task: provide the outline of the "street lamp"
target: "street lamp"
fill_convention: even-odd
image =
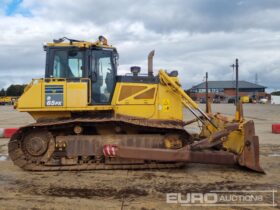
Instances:
[[[208,96],[209,98],[208,93],[208,73],[207,71],[205,76],[206,82],[206,102],[205,100],[206,104],[206,113],[209,113],[208,100]]]
[[[236,57],[236,61],[234,65],[233,63],[231,66],[233,69],[234,70],[235,68],[236,74],[236,85],[235,83],[236,93],[235,100],[236,106],[238,105],[239,101],[239,96],[238,98],[239,93],[239,89],[238,78],[239,75],[238,74],[239,67],[238,60]]]

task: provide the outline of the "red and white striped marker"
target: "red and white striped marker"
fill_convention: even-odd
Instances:
[[[19,129],[17,128],[0,128],[0,138],[11,138],[11,136]]]
[[[103,153],[105,156],[112,157],[116,156],[117,149],[118,149],[116,145],[104,145],[103,149]]]
[[[280,134],[280,124],[272,124],[272,133]]]

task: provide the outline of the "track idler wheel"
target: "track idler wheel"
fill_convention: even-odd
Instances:
[[[32,133],[31,133],[24,136],[22,144],[22,149],[27,157],[27,159],[35,160],[39,160],[45,154],[48,149],[50,139],[50,135],[48,132],[44,131],[37,131]]]

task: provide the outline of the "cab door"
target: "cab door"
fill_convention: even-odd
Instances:
[[[92,99],[91,103],[94,105],[111,104],[111,102],[114,92],[116,81],[116,66],[114,60],[113,54],[113,50],[107,50],[101,49],[103,50],[92,50],[91,63],[91,73],[90,77],[92,82],[91,89],[91,99]]]

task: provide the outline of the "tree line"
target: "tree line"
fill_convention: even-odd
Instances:
[[[24,89],[26,86],[26,84],[21,85],[17,84],[13,84],[11,85],[6,89],[2,88],[0,91],[0,96],[21,96],[24,91]]]
[[[274,91],[276,92],[272,92],[271,95],[273,95],[280,96],[280,91]]]

